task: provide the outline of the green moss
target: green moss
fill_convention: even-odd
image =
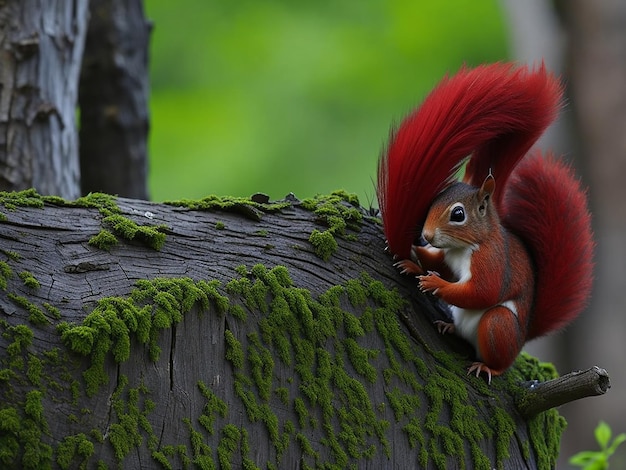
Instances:
[[[362,348],[353,338],[346,338],[343,342],[349,359],[356,372],[365,378],[369,383],[375,383],[377,379],[377,369],[370,363],[370,359],[374,358],[378,355],[379,351],[371,349]]]
[[[8,280],[11,278],[13,273],[11,267],[6,262],[2,261],[0,261],[0,287],[2,290],[6,290],[8,284]]]
[[[3,250],[4,254],[11,260],[14,261],[18,261],[21,259],[21,255],[17,252],[9,250]]]
[[[27,326],[23,324],[13,326],[9,327],[8,326],[2,336],[5,338],[14,340],[7,346],[6,352],[10,358],[14,358],[26,351],[29,346],[31,346],[34,335],[31,329]]]
[[[262,345],[256,333],[249,333],[248,338],[249,344],[247,354],[252,377],[256,385],[259,396],[263,401],[269,401],[273,379],[274,363],[272,355],[270,351]]]
[[[454,357],[444,357],[445,367],[419,359],[415,345],[399,326],[399,315],[408,304],[396,293],[366,275],[330,289],[316,298],[294,284],[286,268],[257,265],[249,269],[244,266],[237,267],[238,278],[225,286],[234,303],[219,293],[220,282],[192,281],[188,279],[140,281],[129,296],[101,299],[81,324],[60,323],[57,329],[68,349],[90,358],[90,367],[85,373],[88,394],[93,394],[107,379],[100,368],[108,356],[119,363],[129,359],[132,340],[147,347],[153,359],[158,358],[157,332],[180,322],[193,307],[205,310],[212,304],[218,314],[229,313],[225,333],[226,357],[234,367],[234,390],[221,392],[198,381],[198,392],[207,400],[200,415],[186,421],[189,433],[189,455],[185,444],[160,447],[147,418],[155,406],[144,387],[131,388],[123,376],[112,398],[114,418],[106,438],[121,463],[135,447],[147,446],[155,462],[166,468],[193,467],[230,468],[240,461],[244,468],[258,468],[251,458],[246,428],[257,435],[259,425],[267,434],[276,455],[262,465],[281,469],[282,458],[293,444],[301,450],[301,468],[355,468],[378,454],[391,455],[389,424],[385,419],[387,404],[404,435],[416,452],[415,467],[462,467],[468,452],[474,468],[492,468],[479,446],[485,439],[497,437],[495,467],[502,468],[508,457],[508,445],[516,424],[500,408],[495,394],[485,387],[489,400],[479,414],[468,396],[466,382],[457,379],[463,363]],[[91,460],[89,444],[102,442],[92,434],[81,440],[70,436],[62,440],[54,455],[41,442],[47,428],[40,405],[42,397],[31,396],[27,411],[16,410],[18,418],[34,428],[39,457],[27,461],[40,463],[55,458],[60,468],[76,467]],[[21,374],[45,393],[41,371],[45,361],[63,363],[58,351],[37,357],[26,350],[32,341],[32,331],[5,327],[3,335],[12,342],[7,349],[28,361]],[[530,424],[532,440],[526,447],[526,456],[535,453],[548,467],[558,453],[558,441],[564,422],[555,414],[548,413]],[[23,440],[15,439],[16,451],[2,439],[9,434],[0,428],[0,463],[10,463],[22,453]],[[217,393],[228,393],[228,400],[240,400],[249,423],[229,423],[227,402]],[[372,403],[368,393],[379,380],[384,380],[387,401]],[[548,367],[523,363],[514,368],[522,375],[541,373],[549,376]],[[296,411],[297,422],[288,421],[278,410],[287,408]],[[206,434],[220,437],[218,447],[213,449],[204,442]],[[371,335],[379,335],[384,349],[370,349]],[[236,311],[235,304],[244,312],[254,312],[254,321],[242,328],[248,316]],[[533,436],[545,432],[545,425],[560,429],[551,436]],[[311,430],[322,434],[322,440],[309,441],[306,436]],[[429,410],[423,421],[415,416],[423,405]],[[278,376],[278,360],[290,377]],[[15,376],[14,369],[6,368],[7,382]],[[350,313],[341,307],[349,303],[354,309]],[[83,454],[78,451],[80,441],[86,446]],[[11,428],[11,412],[6,413]],[[1,460],[6,450],[8,461]]]
[[[215,470],[216,468],[212,455],[212,451],[211,447],[205,444],[201,433],[195,430],[191,422],[188,418],[183,418],[183,421],[187,426],[189,430],[192,453],[193,459],[192,463],[197,467],[204,470]]]
[[[320,231],[316,229],[310,234],[309,241],[313,246],[315,254],[324,261],[328,261],[332,255],[336,252],[338,245],[333,235],[330,231]]]
[[[185,207],[192,210],[223,211],[240,213],[245,216],[254,220],[260,220],[262,212],[277,212],[289,206],[290,202],[277,202],[259,203],[254,201],[249,198],[233,197],[228,196],[220,197],[211,195],[199,200],[192,200],[186,199],[167,201],[163,202],[166,204],[181,207]]]
[[[41,379],[43,368],[43,363],[41,359],[37,356],[30,354],[28,362],[27,370],[26,374],[32,385],[37,386],[41,386]]]
[[[201,381],[199,381],[197,386],[207,401],[199,418],[199,422],[207,431],[210,435],[214,435],[214,427],[213,429],[214,422],[217,416],[226,417],[228,410],[227,404],[216,395]]]
[[[247,318],[247,314],[246,312],[241,305],[233,304],[231,304],[229,308],[229,314],[243,322],[246,322]]]
[[[117,199],[115,196],[108,194],[95,192],[79,198],[74,201],[67,201],[57,198],[51,199],[47,196],[43,199],[57,205],[62,205],[71,207],[94,208],[98,209],[104,215],[108,215],[112,213],[122,213],[117,203]]]
[[[298,416],[299,429],[307,427],[318,428],[319,416],[324,434],[323,444],[331,450],[333,464],[342,469],[352,459],[370,458],[380,450],[387,455],[391,451],[385,434],[390,423],[377,417],[377,409],[372,405],[363,383],[375,383],[377,374],[372,362],[378,360],[379,351],[365,348],[356,339],[365,336],[359,317],[340,309],[341,299],[346,297],[345,289],[341,285],[331,289],[315,300],[307,290],[295,287],[285,268],[281,266],[271,269],[256,264],[251,270],[239,269],[242,278],[229,283],[229,292],[244,296],[244,302],[259,311],[268,309],[259,322],[260,335],[251,333],[246,336],[247,349],[237,347],[233,349],[246,353],[240,371],[236,374],[235,393],[243,403],[250,422],[263,422],[279,457],[287,449],[298,430],[291,422],[285,422],[281,431],[279,419],[264,402],[274,396],[283,403],[290,398],[284,387],[276,386],[271,357],[279,357],[284,364],[293,366],[302,396],[293,398],[292,406]],[[337,332],[340,327],[350,331],[349,341],[341,340]],[[345,369],[348,362],[356,372],[356,377],[349,376]],[[251,287],[260,283],[266,287],[259,289],[256,298]],[[309,449],[307,455],[318,455],[315,450]],[[227,344],[234,341],[227,338]]]
[[[129,241],[136,239],[157,251],[161,249],[165,242],[166,234],[163,232],[169,228],[165,225],[151,226],[141,226],[132,220],[119,214],[113,214],[106,216],[103,220],[103,224],[110,226],[117,235]]]
[[[15,192],[10,192],[0,191],[0,204],[4,206],[8,210],[12,211],[20,207],[25,207],[42,208],[44,204],[42,197],[33,189],[24,190]]]
[[[495,408],[492,420],[492,429],[493,429],[496,442],[496,456],[499,468],[504,469],[504,461],[510,457],[509,449],[511,439],[515,433],[516,429],[516,424],[511,415],[500,408]]]
[[[33,303],[24,297],[9,293],[7,297],[15,303],[15,304],[29,312],[29,316],[28,318],[29,322],[35,325],[42,325],[50,323],[50,322],[41,309]]]
[[[31,417],[35,422],[43,424],[45,423],[43,407],[41,401],[43,395],[41,391],[37,390],[32,390],[26,394],[26,400],[24,408],[26,415]]]
[[[42,305],[47,312],[49,313],[52,318],[56,320],[60,320],[61,319],[61,315],[60,310],[56,307],[46,302],[45,301]]]
[[[279,387],[274,390],[274,392],[277,396],[282,404],[285,405],[289,405],[289,389],[285,387]]]
[[[147,417],[155,408],[155,403],[148,398],[149,392],[143,384],[135,388],[128,388],[128,378],[122,374],[111,398],[111,406],[118,421],[109,426],[108,438],[113,448],[116,457],[120,463],[133,448],[141,446],[145,435],[147,439],[147,446],[152,451],[156,450],[157,440]]]
[[[336,191],[331,194],[303,200],[301,206],[308,210],[313,211],[319,221],[328,227],[326,231],[313,230],[309,238],[309,242],[313,245],[315,254],[322,259],[327,261],[337,249],[337,243],[334,236],[340,236],[351,239],[356,239],[346,233],[346,228],[355,231],[359,231],[362,222],[363,216],[358,204],[358,198],[354,195],[341,191]]]
[[[217,221],[215,224],[215,229],[218,230],[224,230],[225,228],[225,223],[221,221]]]
[[[107,251],[110,251],[118,242],[117,237],[107,229],[101,229],[98,234],[93,236],[89,239],[88,244],[100,249]]]
[[[129,297],[108,297],[99,300],[94,308],[79,325],[63,322],[56,326],[63,343],[73,351],[91,358],[91,364],[83,374],[87,385],[87,395],[91,396],[96,393],[100,385],[107,383],[108,377],[104,368],[104,361],[110,353],[116,362],[124,362],[129,358],[131,335],[141,344],[147,345],[151,359],[157,361],[160,354],[160,348],[157,343],[158,334],[160,330],[169,328],[182,320],[184,314],[188,313],[197,303],[202,310],[207,310],[212,301],[220,313],[228,309],[228,299],[217,292],[217,282],[193,281],[189,278],[171,279],[157,278],[150,281],[139,280]]]
[[[530,454],[529,448],[532,448],[536,456],[538,468],[555,468],[557,458],[559,454],[561,436],[567,425],[565,420],[556,409],[550,409],[530,419],[528,424],[530,443],[522,443],[522,448],[525,454]],[[509,387],[518,390],[517,402],[521,403],[525,400],[526,389],[518,386],[519,383],[530,379],[545,381],[557,378],[558,374],[552,364],[541,362],[522,351],[508,374]]]
[[[232,461],[233,455],[238,447],[241,436],[240,430],[236,425],[228,424],[223,428],[221,437],[217,447],[218,460],[219,460],[221,469],[226,470],[230,470],[232,467]]]
[[[36,289],[40,288],[40,284],[38,280],[28,271],[24,271],[19,273],[19,276],[22,280],[25,286],[31,289]]]
[[[57,455],[56,461],[60,468],[65,470],[71,468],[72,464],[77,465],[81,468],[86,468],[89,460],[94,453],[94,445],[85,434],[81,433],[65,437],[56,449]]]
[[[236,370],[242,368],[244,364],[244,355],[242,347],[240,342],[234,337],[233,333],[229,330],[225,330],[226,354],[226,359],[231,362],[233,366]]]

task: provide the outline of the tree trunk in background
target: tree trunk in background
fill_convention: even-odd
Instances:
[[[3,248],[0,279],[0,468],[80,468],[212,468],[283,469],[306,468],[544,469],[554,467],[563,422],[554,408],[528,419],[518,412],[515,399],[524,394],[520,381],[550,377],[551,371],[529,358],[523,359],[491,384],[465,372],[471,356],[467,343],[450,335],[439,335],[431,320],[441,318],[432,297],[419,292],[412,277],[399,275],[386,251],[380,223],[339,197],[271,205],[212,200],[193,203],[199,210],[95,194],[71,204],[29,193],[0,195],[0,238]]]
[[[553,361],[562,372],[575,368],[601,364],[612,374],[614,390],[626,389],[626,377],[621,373],[626,352],[624,337],[626,326],[624,289],[626,277],[626,185],[624,181],[626,174],[626,3],[620,0],[576,1],[556,1],[556,11],[544,0],[502,0],[508,17],[512,40],[512,56],[519,60],[532,62],[545,58],[550,69],[563,73],[568,100],[559,123],[544,142],[545,146],[570,155],[583,179],[588,185],[597,246],[594,290],[590,307],[562,334],[531,343],[529,350],[543,359]],[[626,404],[621,393],[611,393],[605,399],[582,403],[576,402],[563,406],[562,411],[569,424],[563,438],[561,466],[566,466],[567,457],[581,450],[597,448],[592,432],[599,420],[606,420],[616,432],[626,432]],[[622,467],[626,461],[626,451],[622,448],[613,460]],[[563,136],[553,141],[555,132]]]
[[[91,0],[91,14],[80,83],[79,103],[80,107],[81,187],[82,193],[100,192],[141,199],[148,199],[147,180],[147,138],[149,127],[148,103],[149,87],[148,64],[148,49],[151,25],[146,21],[141,0],[118,1],[114,0]]]
[[[88,0],[62,1],[9,0],[0,4],[0,190],[16,190],[33,187],[43,194],[56,194],[70,199],[79,196],[79,172],[78,139],[75,125],[79,75],[88,18]]]
[[[610,399],[597,401],[591,406],[582,406],[578,403],[569,404],[564,412],[571,416],[570,423],[579,431],[574,444],[578,449],[589,448],[593,429],[600,418],[607,421],[617,433],[626,431],[626,403],[623,392],[626,388],[626,376],[623,372],[626,353],[626,297],[624,292],[626,284],[626,30],[626,2],[619,0],[575,1],[562,2],[562,14],[568,38],[566,61],[569,80],[569,89],[575,120],[577,138],[585,167],[585,173],[590,185],[590,196],[597,244],[594,292],[589,312],[582,316],[571,333],[568,354],[572,362],[580,364],[602,363],[609,373],[614,372],[613,388],[621,393],[613,393]],[[616,467],[626,466],[626,452],[622,447]]]

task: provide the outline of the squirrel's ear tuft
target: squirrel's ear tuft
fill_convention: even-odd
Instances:
[[[485,178],[485,179],[481,187],[478,192],[479,212],[481,215],[485,215],[488,204],[491,197],[494,192],[495,188],[495,179],[491,173]]]
[[[481,199],[483,199],[486,195],[487,197],[493,194],[495,190],[495,179],[491,173],[485,178],[485,179],[480,189],[479,194]]]

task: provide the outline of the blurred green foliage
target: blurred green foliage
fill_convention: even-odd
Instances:
[[[374,202],[374,181],[378,156],[388,136],[390,126],[413,108],[446,72],[454,72],[464,63],[469,65],[506,59],[507,46],[502,14],[497,0],[420,0],[310,1],[146,0],[147,15],[154,23],[151,52],[151,81],[150,189],[152,199],[197,198],[210,194],[244,196],[263,191],[276,200],[293,191],[300,199],[340,188],[358,194],[363,205]]]

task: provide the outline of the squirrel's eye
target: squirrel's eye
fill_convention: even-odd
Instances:
[[[465,212],[463,207],[461,206],[457,206],[453,208],[452,209],[450,215],[450,221],[460,223],[465,221]]]

